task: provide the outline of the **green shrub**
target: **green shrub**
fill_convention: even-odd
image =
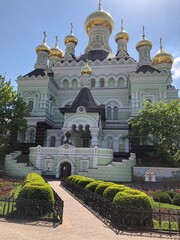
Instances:
[[[85,185],[89,185],[88,184],[95,181],[94,179],[90,178],[84,178],[86,177],[82,178],[77,182],[78,185],[84,188],[87,186]]]
[[[132,194],[130,190],[123,190],[125,191],[118,192],[115,196],[113,202],[116,206],[129,207],[133,207],[139,209],[137,208],[142,208],[146,210],[151,210],[152,208],[149,198],[145,193],[138,190],[134,192],[134,190]]]
[[[105,189],[111,185],[115,184],[112,182],[105,182],[100,184],[96,187],[95,192],[95,193],[99,195],[99,196],[103,196],[103,193]]]
[[[96,187],[101,183],[103,183],[103,181],[102,181],[98,180],[100,181],[96,181],[90,182],[90,183],[86,185],[85,189],[91,191],[91,192],[95,192]]]
[[[173,199],[173,204],[175,205],[180,206],[180,193],[176,193]]]
[[[153,197],[154,201],[158,202],[171,204],[172,202],[172,200],[170,196],[167,192],[155,192],[153,195]]]
[[[126,186],[117,184],[112,184],[114,185],[111,185],[105,189],[103,193],[103,197],[108,199],[108,200],[112,202],[114,198],[114,197],[118,192],[123,191],[126,189]]]
[[[167,191],[167,192],[171,198],[172,200],[176,194],[176,192],[174,191]]]
[[[34,174],[29,174],[25,179],[23,184],[19,191],[18,195],[16,199],[16,204],[17,210],[22,212],[22,211],[28,215],[31,215],[38,211],[44,214],[46,210],[51,208],[53,206],[54,202],[54,195],[53,191],[51,187],[40,175],[36,174],[32,173]]]

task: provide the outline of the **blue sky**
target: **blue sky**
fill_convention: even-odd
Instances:
[[[84,28],[84,23],[87,16],[98,8],[98,4],[99,0],[31,0],[0,0],[0,7],[1,11],[0,18],[0,50],[1,54],[0,67],[0,72],[3,76],[6,71],[6,80],[11,79],[13,87],[17,88],[16,80],[19,75],[24,75],[33,70],[36,59],[35,47],[42,43],[43,37],[42,31],[47,31],[47,45],[52,48],[55,43],[55,36],[59,35],[59,46],[64,52],[65,48],[63,40],[65,36],[69,34],[70,30],[70,23],[72,22],[74,26],[74,35],[78,38],[79,42],[76,48],[76,56],[83,52],[88,42],[88,38]],[[130,40],[128,44],[128,51],[131,56],[138,60],[138,54],[135,48],[138,41],[141,40],[142,32],[142,26],[145,25],[145,33],[147,38],[152,41],[153,45],[151,53],[152,58],[159,49],[159,40],[161,36],[163,40],[163,49],[174,55],[175,61],[173,67],[173,84],[180,90],[180,12],[180,0],[102,0],[102,9],[110,13],[114,19],[115,25],[114,31],[110,38],[110,43],[113,53],[116,53],[117,47],[114,38],[116,33],[120,31],[121,19],[124,21],[124,29],[130,34]]]

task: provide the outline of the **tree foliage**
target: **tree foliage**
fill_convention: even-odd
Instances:
[[[27,123],[25,117],[28,116],[28,109],[25,102],[23,100],[17,93],[13,88],[10,81],[5,81],[5,77],[0,76],[0,155],[4,154],[8,146],[16,141],[17,136],[18,132],[24,132],[26,131]]]
[[[165,161],[166,160],[172,160],[172,159],[178,148],[178,144],[180,140],[180,100],[174,100],[168,103],[158,102],[154,105],[148,101],[145,103],[144,108],[137,117],[128,121],[128,124],[132,127],[129,136],[128,136],[134,146],[151,144],[155,146],[157,150],[156,155],[157,158],[161,158]]]

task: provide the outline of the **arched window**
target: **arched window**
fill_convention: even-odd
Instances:
[[[32,112],[34,107],[34,103],[31,99],[28,103],[28,107],[30,112]]]
[[[118,86],[119,88],[123,88],[124,86],[124,80],[121,76],[121,78],[119,78],[118,82]]]
[[[30,143],[34,143],[35,141],[35,132],[32,128],[32,130],[30,130],[29,135],[29,141]]]
[[[103,87],[104,89],[105,83],[104,79],[100,79],[100,86],[102,89]]]
[[[109,105],[107,108],[107,120],[110,120],[111,118],[111,107]]]
[[[77,89],[78,88],[78,84],[76,79],[73,79],[72,84],[72,89]]]
[[[92,79],[91,82],[91,88],[95,88],[95,79]]]
[[[63,87],[64,89],[68,89],[69,87],[69,83],[67,79],[63,81]]]
[[[118,119],[118,107],[116,106],[114,106],[113,111],[113,119],[116,120]]]
[[[56,141],[56,140],[55,136],[52,136],[50,140],[50,147],[55,147]]]
[[[112,137],[108,137],[107,140],[107,146],[109,149],[113,149],[113,144],[114,146],[113,139]]]

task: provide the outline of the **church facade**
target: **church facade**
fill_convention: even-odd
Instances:
[[[123,180],[119,175],[125,165],[124,169],[129,166],[127,175],[131,175],[131,168],[135,163],[134,156],[130,155],[131,150],[129,140],[124,138],[129,133],[128,119],[137,116],[145,101],[155,102],[160,101],[168,102],[178,97],[178,91],[172,84],[171,70],[173,62],[173,56],[162,48],[162,40],[160,40],[160,49],[155,56],[151,58],[152,42],[146,38],[143,27],[142,39],[135,45],[139,55],[137,60],[133,59],[128,51],[129,34],[124,29],[122,21],[121,26],[121,31],[116,34],[117,52],[112,54],[109,38],[114,28],[113,17],[102,8],[100,3],[98,10],[87,16],[84,26],[89,38],[84,54],[76,56],[76,46],[79,40],[73,33],[73,27],[68,35],[63,39],[66,47],[64,54],[58,47],[58,36],[54,48],[48,48],[46,41],[46,33],[44,33],[43,43],[36,47],[37,59],[33,71],[17,78],[18,92],[26,102],[29,107],[31,115],[27,118],[28,126],[26,134],[19,135],[18,141],[22,143],[31,143],[35,145],[30,150],[29,158],[37,168],[42,170],[45,174],[49,174],[59,177],[71,174],[77,174],[81,171],[84,175],[96,177],[100,176],[106,180],[112,180],[115,173],[115,180]],[[130,176],[124,180],[131,181]]]

